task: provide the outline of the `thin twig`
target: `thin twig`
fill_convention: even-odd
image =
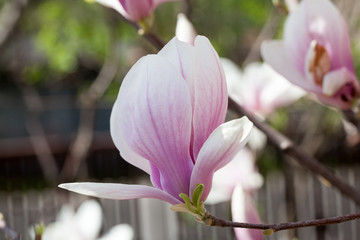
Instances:
[[[146,39],[146,40],[154,46],[157,50],[161,50],[165,45],[165,41],[159,37],[156,33],[153,32],[153,29],[148,29],[152,31],[149,31],[144,33],[139,25],[139,24],[136,23],[128,20],[126,18],[122,17],[123,21],[127,22],[130,25],[138,31],[139,35]]]
[[[353,220],[360,219],[360,214],[350,214],[348,215],[340,216],[320,219],[295,222],[282,223],[274,224],[256,224],[246,223],[234,222],[220,219],[211,215],[205,217],[210,218],[209,225],[212,226],[225,227],[242,228],[246,228],[264,230],[271,230],[274,232],[291,229],[307,227],[315,226],[319,226],[333,224],[337,224]]]
[[[273,10],[270,15],[266,23],[257,37],[256,40],[252,46],[244,61],[243,62],[242,66],[245,66],[250,63],[254,61],[259,61],[261,57],[260,50],[261,44],[263,40],[268,39],[273,37],[280,22],[281,18],[277,11]]]
[[[192,3],[191,5],[192,0],[183,0],[182,6],[183,10],[182,10],[185,15],[186,15],[189,20],[191,20],[192,14]]]
[[[41,98],[34,87],[23,82],[15,77],[14,79],[22,93],[23,99],[29,113],[28,118],[27,125],[27,129],[30,136],[30,140],[35,153],[37,158],[38,159],[44,175],[47,180],[52,184],[57,184],[58,171],[55,158],[54,157],[50,146],[46,137],[46,135],[39,118],[43,103]]]
[[[74,179],[79,169],[81,162],[86,156],[87,153],[91,146],[93,139],[93,131],[95,112],[95,107],[98,102],[104,94],[107,89],[114,78],[117,72],[118,67],[113,57],[109,57],[105,62],[101,69],[99,74],[87,91],[81,98],[81,111],[79,129],[77,135],[75,139],[71,145],[70,149],[65,161],[64,166],[61,173],[61,177],[62,181],[69,181]]]
[[[353,187],[343,181],[337,177],[329,170],[324,166],[316,159],[297,146],[288,138],[268,125],[246,110],[229,97],[229,108],[242,115],[246,115],[254,124],[258,128],[266,134],[269,140],[279,148],[283,153],[288,155],[293,158],[301,165],[305,167],[315,173],[321,176],[328,181],[343,194],[347,196],[356,202],[356,204],[360,206],[360,195],[358,191]]]

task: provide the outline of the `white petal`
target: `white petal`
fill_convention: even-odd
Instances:
[[[130,18],[130,17],[121,5],[119,0],[97,0],[95,1],[107,7],[112,8],[118,12],[123,16],[128,19]]]
[[[83,203],[82,203],[78,209],[74,218],[74,223],[76,227],[83,237],[90,240],[95,239],[98,235],[101,229],[102,223],[102,210],[99,204],[99,203],[94,200],[88,200]]]
[[[213,182],[211,191],[205,203],[211,204],[215,204],[219,202],[225,201],[229,201],[232,197],[233,191],[236,185],[240,185],[241,186],[248,191],[253,191],[262,186],[263,180],[261,176],[258,172],[255,166],[255,161],[254,156],[251,151],[246,148],[242,148],[236,155],[227,165],[215,172],[212,183]]]
[[[112,183],[98,183],[84,182],[82,183],[70,183],[60,184],[59,187],[64,189],[85,195],[102,198],[120,200],[132,199],[145,198],[153,198],[161,200],[168,202],[172,204],[176,204],[181,203],[180,201],[165,192],[153,187],[141,185],[116,184]]]
[[[100,240],[132,240],[134,237],[134,231],[132,227],[130,225],[126,224],[120,224],[111,228],[109,232],[104,236],[99,239]]]
[[[202,200],[205,200],[210,191],[212,184],[212,179],[214,172],[229,163],[238,152],[246,143],[253,125],[245,116],[243,118],[230,121],[223,124],[216,128],[206,141],[200,151],[191,177],[190,193],[192,193],[198,183],[204,184],[205,188],[204,192],[202,196]]]
[[[177,17],[176,33],[176,37],[181,41],[194,45],[194,41],[197,34],[193,26],[185,14],[181,13],[179,13]]]

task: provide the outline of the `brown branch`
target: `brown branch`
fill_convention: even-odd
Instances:
[[[165,45],[165,41],[159,37],[156,33],[154,33],[152,28],[148,30],[150,30],[151,31],[143,32],[143,31],[139,25],[140,24],[127,20],[126,18],[122,17],[123,21],[127,22],[130,25],[134,28],[136,29],[140,36],[141,36],[144,38],[158,50],[161,50]]]
[[[295,159],[299,164],[317,174],[321,176],[328,181],[343,194],[347,196],[356,202],[356,204],[360,206],[360,195],[358,191],[353,187],[349,185],[337,177],[329,170],[324,166],[316,159],[301,149],[297,146],[289,139],[285,136],[279,132],[272,128],[264,122],[260,120],[254,115],[247,111],[233,100],[229,97],[229,108],[242,115],[246,115],[254,124],[258,128],[266,134],[269,140],[279,148],[284,153]]]
[[[182,3],[182,9],[184,10],[182,10],[185,15],[186,15],[189,20],[191,20],[192,12],[192,3],[191,5],[192,0],[183,0]]]
[[[360,214],[352,214],[341,216],[326,218],[313,220],[309,220],[296,222],[281,223],[275,224],[256,224],[246,223],[234,222],[221,219],[208,214],[204,217],[208,220],[207,222],[209,226],[225,227],[240,228],[247,228],[252,229],[267,230],[264,234],[269,233],[270,235],[274,232],[291,229],[307,227],[316,226],[320,226],[332,224],[337,224],[353,220],[360,219]]]
[[[71,145],[70,149],[65,161],[61,174],[61,181],[69,181],[73,180],[78,172],[81,163],[85,158],[87,153],[91,146],[93,139],[94,132],[93,131],[95,112],[95,107],[98,102],[104,94],[108,88],[115,76],[117,72],[117,65],[115,61],[111,56],[105,62],[101,69],[99,74],[87,91],[86,93],[82,95],[81,102],[81,113],[80,118],[79,129],[77,135],[75,139]]]
[[[28,2],[28,0],[11,0],[7,2],[6,2],[1,10],[0,15],[0,46],[4,43],[14,28],[20,17],[22,9],[25,7]]]

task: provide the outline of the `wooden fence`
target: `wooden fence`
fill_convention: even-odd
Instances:
[[[274,173],[266,177],[265,184],[259,191],[257,195],[258,208],[263,221],[267,223],[274,223],[290,221],[296,221],[334,216],[360,212],[356,205],[333,188],[326,186],[322,180],[302,168],[292,166],[290,174]],[[146,199],[123,201],[119,201],[100,199],[104,214],[103,228],[104,232],[114,225],[121,223],[128,223],[135,229],[135,239],[154,240],[170,239],[174,240],[207,239],[236,239],[232,229],[206,227],[194,221],[191,216],[175,213],[169,210],[169,205],[158,200]],[[87,198],[86,197],[56,189],[50,189],[40,192],[33,191],[5,193],[0,191],[0,210],[4,215],[8,225],[21,234],[24,240],[30,239],[28,232],[32,224],[41,222],[48,223],[54,221],[57,213],[63,204],[67,203],[76,207]],[[314,227],[280,232],[264,239],[270,240],[286,240],[290,239],[311,240],[356,240],[360,238],[360,220],[322,227]],[[360,167],[342,167],[337,169],[336,173],[341,177],[354,186],[360,186]],[[230,202],[206,207],[214,215],[226,219],[230,219]],[[6,239],[0,233],[0,240]]]

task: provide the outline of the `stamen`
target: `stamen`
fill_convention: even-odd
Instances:
[[[314,81],[317,85],[322,86],[323,78],[326,73],[329,72],[330,68],[330,59],[326,49],[315,40],[314,39],[311,43],[306,59],[307,63],[306,65],[308,73],[312,76]]]

